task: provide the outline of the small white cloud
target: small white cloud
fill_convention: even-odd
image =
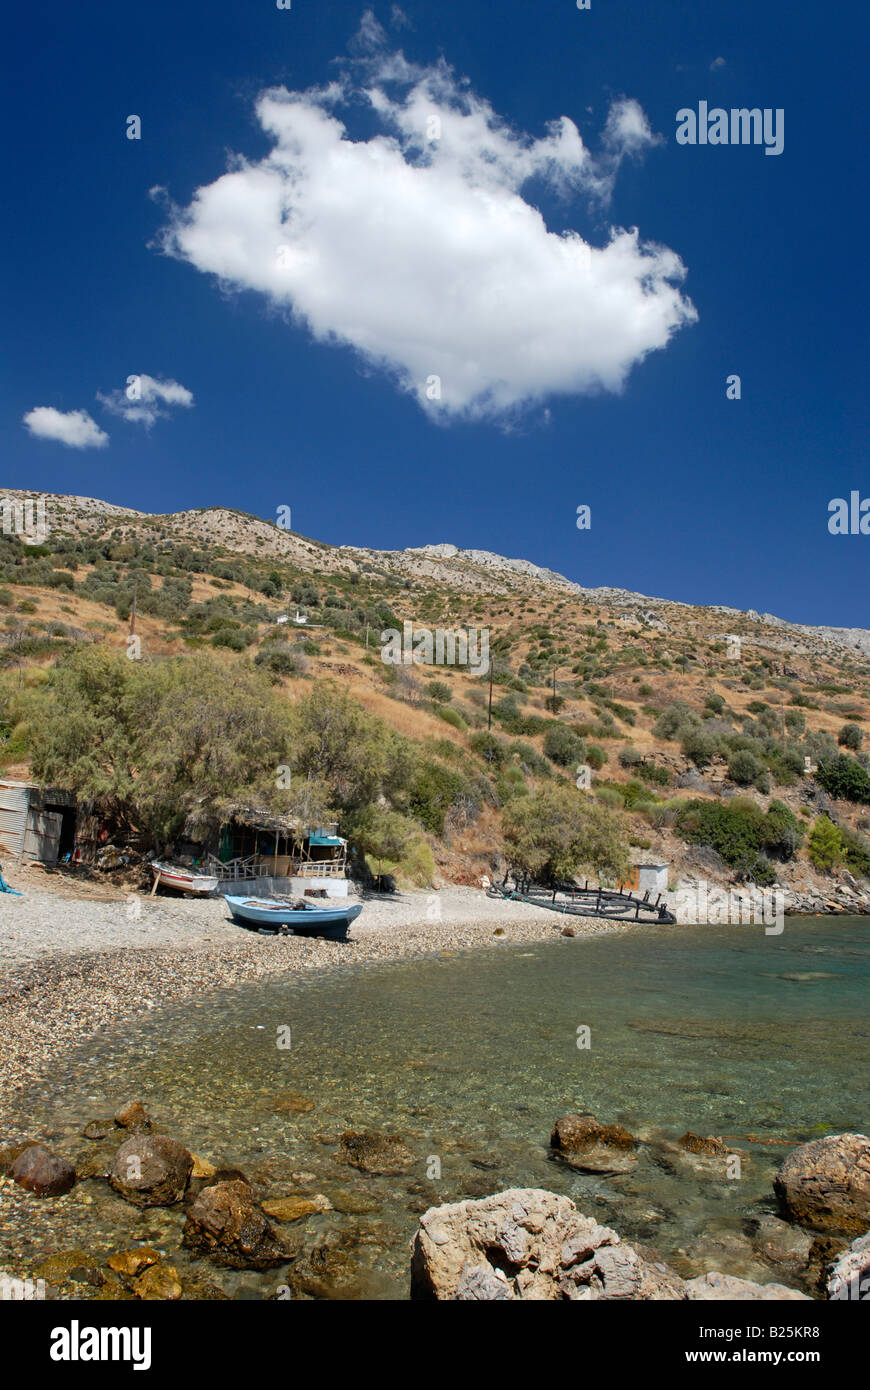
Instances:
[[[719,56],[714,59],[710,66],[710,70],[713,71],[719,70],[727,65],[724,57]]]
[[[391,14],[391,27],[396,30],[403,29],[409,29],[413,27],[406,14],[398,4],[393,4]]]
[[[127,379],[126,385],[106,395],[97,392],[97,398],[107,410],[128,422],[143,424],[147,430],[160,418],[167,418],[172,407],[190,408],[194,403],[193,394],[181,384],[171,380],[161,380],[145,374],[131,374]]]
[[[62,412],[52,407],[34,407],[23,418],[23,424],[33,436],[58,442],[73,448],[104,447],[110,438],[96,423],[87,411],[81,410]]]

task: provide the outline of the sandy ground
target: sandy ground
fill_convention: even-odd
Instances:
[[[579,938],[625,930],[624,926],[590,918],[563,917],[542,909],[487,898],[483,891],[459,886],[431,893],[407,893],[363,899],[364,911],[351,927],[351,940],[345,943],[309,938],[262,936],[234,925],[222,899],[198,900],[119,893],[13,871],[6,879],[25,893],[20,898],[0,893],[0,1101],[34,1081],[83,1039],[128,1018],[225,987],[286,972],[356,968],[437,952],[497,948],[511,942],[556,940],[567,923]]]

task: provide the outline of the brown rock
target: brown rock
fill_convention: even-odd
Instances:
[[[785,1159],[774,1180],[774,1189],[786,1217],[804,1226],[823,1231],[862,1234],[870,1227],[870,1139],[863,1135],[848,1133],[810,1142],[797,1148]]]
[[[182,1293],[182,1285],[176,1268],[172,1265],[157,1263],[148,1267],[134,1281],[133,1290],[138,1298],[149,1301],[173,1301],[179,1299]]]
[[[136,1134],[121,1145],[113,1160],[109,1176],[110,1185],[126,1200],[140,1207],[172,1205],[182,1200],[193,1166],[192,1157],[188,1150],[171,1138],[162,1135]]]
[[[140,1274],[146,1268],[159,1262],[161,1257],[158,1252],[148,1247],[140,1247],[126,1251],[114,1253],[108,1257],[108,1264],[111,1269],[120,1274],[130,1277],[134,1277]]]
[[[141,1102],[130,1102],[127,1106],[121,1108],[114,1116],[114,1122],[116,1126],[135,1132],[146,1132],[151,1130],[153,1122]]]
[[[315,1102],[308,1097],[296,1092],[285,1091],[280,1093],[273,1098],[272,1107],[274,1113],[307,1113],[315,1109]]]
[[[376,1133],[359,1133],[345,1130],[340,1139],[339,1159],[364,1172],[377,1175],[393,1175],[407,1172],[415,1161],[415,1156],[404,1144],[399,1136]]]
[[[550,1141],[552,1149],[570,1166],[581,1171],[598,1172],[625,1172],[634,1167],[637,1157],[634,1137],[620,1125],[603,1125],[590,1114],[568,1113],[557,1120]]]
[[[35,1144],[27,1146],[11,1164],[10,1175],[18,1185],[38,1196],[45,1197],[59,1196],[69,1191],[76,1183],[76,1171],[71,1164],[55,1155],[42,1145]]]
[[[87,1139],[93,1141],[99,1141],[105,1139],[110,1132],[111,1126],[108,1122],[97,1120],[91,1120],[85,1126],[82,1131],[82,1136]]]
[[[279,1240],[267,1219],[254,1203],[252,1190],[245,1182],[231,1181],[214,1184],[203,1189],[189,1208],[183,1232],[183,1245],[209,1255],[216,1263],[233,1268],[265,1269],[286,1262],[290,1257],[286,1248]]]
[[[318,1194],[311,1198],[300,1196],[294,1196],[263,1201],[261,1205],[263,1211],[267,1216],[283,1222],[292,1222],[314,1214],[318,1214],[331,1210],[331,1205],[325,1196]]]
[[[216,1175],[217,1171],[216,1167],[208,1161],[195,1154],[191,1154],[193,1166],[191,1175],[192,1179],[212,1178]]]
[[[686,1282],[686,1298],[697,1301],[810,1301],[807,1295],[778,1283],[760,1284],[732,1276],[713,1271]]]
[[[688,1130],[678,1141],[680,1146],[692,1154],[713,1157],[726,1157],[730,1151],[727,1145],[720,1137],[702,1137]]]

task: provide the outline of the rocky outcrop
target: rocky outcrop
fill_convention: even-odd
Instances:
[[[714,1273],[686,1283],[663,1263],[642,1254],[611,1229],[580,1213],[571,1199],[541,1189],[512,1189],[481,1199],[432,1208],[423,1215],[412,1246],[411,1298],[466,1301],[513,1300],[644,1300],[805,1298],[803,1294],[778,1284],[760,1285]]]
[[[204,1188],[189,1207],[182,1237],[184,1246],[209,1256],[215,1263],[232,1268],[266,1269],[286,1262],[291,1257],[263,1213],[255,1204],[251,1187],[246,1183],[237,1180],[215,1184]]]
[[[602,1124],[590,1114],[567,1113],[558,1119],[551,1135],[550,1144],[553,1151],[568,1165],[581,1171],[601,1173],[623,1173],[631,1170],[636,1162],[636,1140],[623,1126]]]
[[[826,1291],[829,1299],[844,1300],[870,1300],[870,1233],[855,1239],[848,1251],[843,1253],[833,1266],[826,1283]]]
[[[37,1144],[28,1144],[11,1163],[10,1176],[19,1186],[39,1197],[53,1197],[66,1194],[76,1183],[76,1169],[65,1160],[53,1154],[44,1146]]]
[[[375,1175],[394,1175],[407,1172],[415,1160],[415,1156],[404,1144],[399,1136],[370,1132],[365,1134],[346,1130],[340,1137],[339,1159],[364,1172]]]
[[[179,1143],[166,1136],[142,1133],[135,1135],[120,1146],[112,1163],[109,1175],[110,1184],[123,1198],[134,1205],[142,1207],[174,1205],[182,1200],[193,1168],[193,1160],[190,1152]]]
[[[784,1214],[791,1220],[816,1230],[853,1234],[864,1233],[870,1225],[870,1139],[862,1135],[849,1133],[831,1136],[802,1145],[793,1151],[782,1164],[774,1180],[774,1188]]]

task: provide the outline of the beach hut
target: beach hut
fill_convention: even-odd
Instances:
[[[70,794],[54,789],[43,789],[34,783],[3,778],[0,782],[0,856],[21,863],[35,862],[54,864],[71,852],[75,842],[76,814],[74,800]]]

